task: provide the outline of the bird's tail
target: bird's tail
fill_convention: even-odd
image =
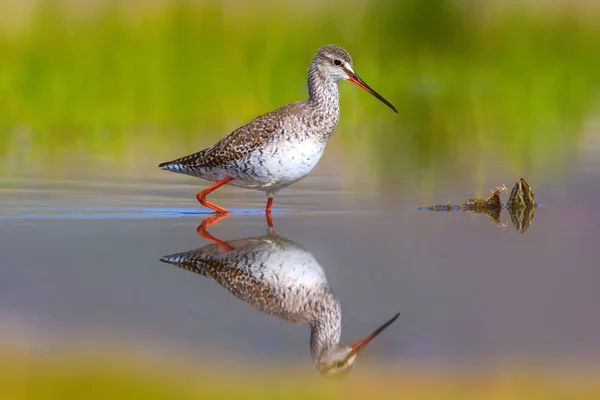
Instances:
[[[203,150],[202,152],[195,153],[187,156],[170,161],[164,162],[158,165],[158,167],[164,170],[181,173],[188,174],[193,173],[197,173],[197,168],[204,154]]]
[[[183,168],[183,166],[176,160],[172,160],[174,161],[170,161],[164,162],[158,165],[158,167],[164,170],[174,171],[175,172],[180,172]]]
[[[164,162],[158,165],[158,167],[164,170],[166,170],[176,172],[186,172],[190,170],[190,167],[185,165],[184,163],[184,159],[179,159],[175,160]]]
[[[160,261],[164,263],[173,265],[182,269],[190,271],[205,276],[207,275],[206,271],[204,268],[206,264],[202,257],[202,251],[193,250],[186,252],[173,254],[160,257]]]
[[[160,261],[166,263],[175,265],[179,265],[189,259],[190,258],[186,257],[186,253],[178,253],[174,254],[168,255],[161,257],[160,256]]]

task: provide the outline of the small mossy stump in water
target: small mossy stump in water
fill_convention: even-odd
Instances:
[[[502,203],[500,195],[503,191],[507,191],[506,186],[498,187],[495,191],[491,191],[488,197],[484,199],[471,198],[459,205],[454,206],[449,202],[445,205],[436,205],[429,207],[419,207],[418,210],[441,211],[463,211],[480,214],[485,214],[494,222],[503,227],[506,225],[499,220],[503,208],[507,208],[516,229],[520,232],[524,232],[529,226],[534,216],[534,210],[537,206],[535,202],[533,190],[522,177],[514,186],[511,192],[507,203]]]
[[[503,206],[500,197],[500,193],[507,190],[506,186],[504,185],[501,187],[497,187],[496,191],[490,190],[490,194],[485,200],[473,198],[470,198],[459,206],[460,211],[464,211],[476,213],[483,213],[495,221],[499,218]]]

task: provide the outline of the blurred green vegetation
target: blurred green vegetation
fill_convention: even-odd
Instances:
[[[32,352],[3,348],[0,358],[0,398],[13,400],[128,399],[315,399],[452,399],[471,400],[494,399],[528,400],[593,399],[600,398],[600,384],[593,373],[578,377],[564,377],[557,379],[554,370],[546,368],[506,367],[476,372],[453,372],[416,371],[400,367],[377,367],[373,365],[358,365],[347,377],[336,379],[323,379],[316,370],[307,371],[298,367],[275,366],[261,366],[250,362],[229,364],[220,359],[217,365],[211,365],[211,360],[200,360],[196,363],[165,361],[151,361],[130,351],[109,351],[98,349],[81,353],[69,351],[67,345],[59,359],[52,359]]]
[[[101,157],[119,161],[118,165],[149,165],[201,149],[257,115],[306,96],[306,72],[314,51],[328,42],[342,45],[353,55],[357,73],[401,110],[399,117],[360,89],[341,82],[342,117],[334,143],[351,160],[350,171],[369,162],[374,179],[386,174],[436,175],[458,162],[484,176],[489,158],[506,158],[517,176],[535,174],[541,169],[559,166],[579,139],[586,119],[598,112],[600,89],[600,20],[579,9],[551,13],[511,6],[488,12],[484,1],[408,0],[403,1],[357,2],[350,6],[344,1],[276,4],[264,0],[247,7],[236,3],[168,1],[146,7],[142,1],[128,7],[109,1],[87,13],[71,13],[67,2],[42,1],[15,29],[0,25],[0,164],[4,175],[33,161],[40,164],[59,163],[75,154],[80,158]]]

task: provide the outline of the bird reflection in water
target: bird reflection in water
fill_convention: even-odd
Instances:
[[[205,220],[198,228],[198,234],[214,243],[195,250],[164,256],[159,260],[213,279],[240,299],[267,313],[295,323],[305,323],[311,326],[310,347],[311,355],[319,371],[326,376],[340,376],[350,371],[358,354],[365,346],[398,318],[397,314],[373,332],[352,345],[340,346],[341,328],[341,306],[330,288],[323,270],[312,254],[296,243],[276,233],[272,225],[272,221],[268,220],[269,227],[266,235],[253,237],[225,242],[212,236],[206,229],[227,215],[218,215]]]

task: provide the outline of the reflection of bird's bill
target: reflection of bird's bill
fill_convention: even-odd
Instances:
[[[351,350],[349,356],[359,352],[363,348],[372,340],[382,332],[394,322],[396,321],[400,314],[398,312],[395,316],[378,328],[373,332],[355,344],[351,346]]]
[[[375,97],[392,109],[394,112],[398,113],[398,111],[395,106],[394,106],[388,101],[380,95],[374,90],[355,73],[351,72],[348,75],[348,80],[354,83],[370,93]]]

